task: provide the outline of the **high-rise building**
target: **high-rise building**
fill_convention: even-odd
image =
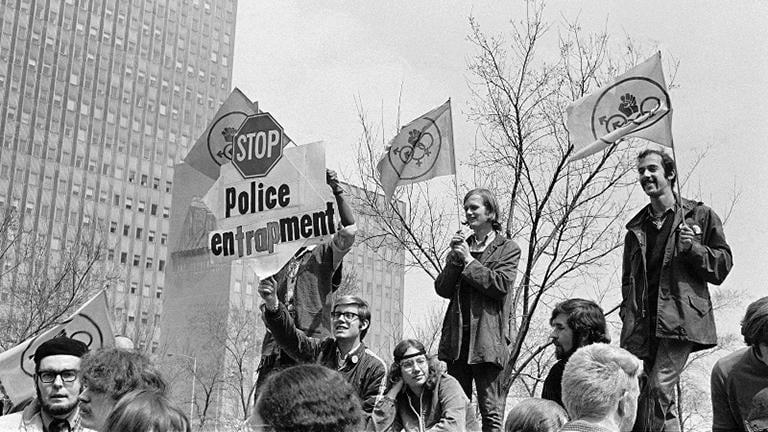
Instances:
[[[179,162],[231,90],[232,64],[237,0],[0,0],[0,207],[15,206],[23,227],[31,230],[52,260],[77,240],[72,234],[103,232],[108,246],[107,259],[118,265],[120,278],[109,290],[114,309],[116,330],[152,350],[160,337],[156,330],[162,311],[174,163]]]

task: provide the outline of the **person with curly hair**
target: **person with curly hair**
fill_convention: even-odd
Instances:
[[[148,389],[164,395],[166,388],[166,383],[147,357],[140,353],[117,348],[106,348],[90,352],[83,357],[80,370],[81,378],[84,388],[79,397],[83,426],[100,431],[108,431],[104,427],[105,420],[114,407],[118,400],[131,391],[139,389]]]
[[[427,356],[423,343],[413,339],[406,339],[396,345],[393,352],[395,361],[390,370],[388,378],[388,390],[384,397],[376,403],[372,416],[373,423],[376,431],[398,432],[402,430],[409,432],[414,431],[419,432],[427,429],[431,431],[464,431],[479,430],[479,426],[475,420],[473,408],[457,380],[446,373],[445,368],[437,358]]]
[[[255,404],[254,414],[249,420],[250,427],[256,432],[264,431],[277,432],[357,432],[363,429],[363,414],[360,401],[352,387],[339,372],[317,364],[304,364],[287,368],[274,373],[266,380]]]
[[[117,403],[105,421],[104,431],[112,432],[191,432],[191,427],[189,421],[183,412],[165,396],[157,391],[144,389],[132,391],[122,397]]]

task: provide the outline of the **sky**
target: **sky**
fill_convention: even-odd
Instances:
[[[400,103],[400,119],[403,124],[452,98],[457,162],[466,160],[475,139],[475,127],[466,118],[470,99],[468,61],[477,51],[467,39],[470,15],[489,34],[509,35],[511,23],[524,17],[525,4],[517,1],[466,1],[450,0],[362,2],[320,1],[266,1],[240,0],[238,6],[232,83],[277,119],[296,143],[325,141],[327,166],[349,176],[354,171],[356,147],[361,131],[357,109],[361,108],[382,125],[387,140],[396,133],[398,99]],[[697,152],[709,149],[690,182],[703,193],[698,197],[722,216],[734,190],[742,194],[724,230],[734,256],[734,268],[723,286],[739,290],[743,306],[736,312],[717,317],[718,328],[736,332],[747,303],[768,293],[768,226],[760,219],[766,208],[761,192],[768,188],[768,124],[764,108],[768,99],[768,29],[768,3],[761,1],[726,2],[718,1],[649,1],[638,3],[599,1],[549,1],[544,14],[551,27],[542,54],[554,52],[556,36],[564,21],[577,19],[585,32],[607,30],[616,49],[628,36],[649,50],[661,49],[663,57],[680,61],[671,96],[673,107],[673,130],[679,167],[687,167]],[[426,275],[411,272],[406,276],[405,315],[418,324],[426,306],[439,302]]]

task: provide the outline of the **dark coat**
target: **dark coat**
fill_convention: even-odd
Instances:
[[[345,378],[358,393],[364,411],[368,413],[372,412],[375,402],[382,397],[386,386],[386,365],[383,360],[365,346],[362,342],[357,349],[349,353],[346,362],[341,368],[337,368],[337,343],[333,337],[319,339],[306,336],[302,331],[297,329],[285,305],[279,302],[279,308],[275,311],[270,311],[263,307],[263,320],[281,348],[300,363],[316,363],[337,371]]]
[[[521,252],[519,246],[513,241],[505,238],[501,233],[497,232],[496,237],[478,259],[472,261],[467,265],[456,265],[448,262],[435,280],[435,289],[438,295],[451,300],[444,319],[438,353],[439,359],[448,362],[452,362],[459,358],[462,341],[462,319],[460,307],[459,287],[467,287],[471,288],[470,303],[470,334],[468,364],[491,363],[503,368],[508,360],[509,354],[508,346],[511,341],[510,326],[513,295],[508,295],[513,288]]]
[[[682,211],[676,211],[670,235],[666,242],[658,293],[657,317],[654,330],[650,328],[647,296],[648,284],[646,277],[646,237],[642,227],[649,215],[647,206],[628,222],[624,248],[622,279],[622,302],[620,314],[623,323],[620,342],[621,346],[639,357],[647,357],[650,335],[653,330],[657,338],[666,338],[692,342],[694,351],[716,346],[717,339],[711,299],[707,283],[721,285],[732,267],[732,256],[730,248],[726,241],[721,221],[714,211],[700,202],[682,199]],[[687,225],[691,227],[698,226],[700,230],[689,252],[681,252],[678,246],[679,230],[683,213]]]

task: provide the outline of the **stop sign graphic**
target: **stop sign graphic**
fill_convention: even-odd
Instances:
[[[269,113],[260,113],[246,117],[233,139],[233,152],[232,163],[244,178],[256,178],[266,176],[282,157],[283,143],[283,129]]]

